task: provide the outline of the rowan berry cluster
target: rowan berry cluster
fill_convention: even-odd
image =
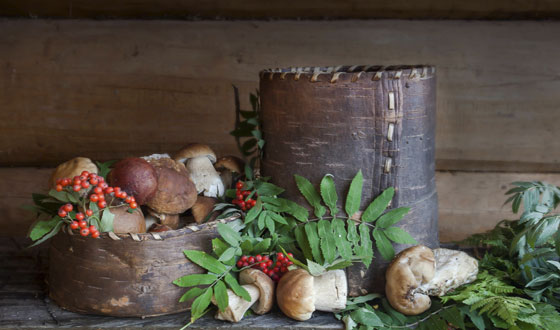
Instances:
[[[244,184],[242,181],[238,181],[236,185],[236,196],[232,203],[238,205],[243,211],[247,211],[254,207],[256,204],[256,199],[252,198],[247,198],[253,193],[249,190],[242,190],[244,186]],[[256,198],[256,193],[251,196]]]
[[[294,264],[281,251],[275,254],[265,255],[248,256],[244,255],[240,257],[236,264],[238,268],[249,267],[261,270],[263,272],[268,275],[271,279],[275,281],[279,281],[282,276],[288,271],[288,267]],[[292,253],[288,253],[288,256],[293,257]]]
[[[118,187],[110,187],[105,181],[103,177],[87,171],[83,171],[80,175],[73,178],[61,178],[56,181],[55,190],[59,192],[64,190],[77,192],[86,191],[86,198],[97,205],[100,210],[108,207],[106,198],[118,198],[123,199],[132,210],[138,207],[134,197],[129,195]],[[94,211],[91,209],[86,209],[82,212],[71,213],[75,207],[69,203],[60,207],[58,211],[58,216],[64,221],[69,223],[70,228],[74,230],[79,229],[82,236],[86,236],[90,235],[94,238],[100,237],[100,233],[95,225],[90,225],[91,216],[94,217]]]

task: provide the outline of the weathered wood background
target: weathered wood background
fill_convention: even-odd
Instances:
[[[0,19],[0,209],[0,234],[24,234],[31,220],[18,206],[29,201],[29,193],[45,187],[49,170],[34,168],[38,166],[51,167],[78,154],[101,160],[158,152],[172,152],[191,141],[207,142],[220,154],[237,153],[234,141],[228,134],[234,124],[233,85],[239,86],[243,97],[258,86],[258,70],[269,67],[352,64],[433,64],[437,66],[438,86],[436,157],[438,172],[437,181],[440,199],[440,234],[443,241],[461,238],[471,233],[489,228],[508,213],[502,205],[507,184],[513,180],[542,179],[559,184],[560,141],[556,129],[560,114],[560,66],[558,62],[560,23],[555,21],[419,21],[397,20],[367,21],[148,21],[34,20]]]

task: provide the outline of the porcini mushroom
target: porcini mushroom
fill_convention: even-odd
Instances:
[[[270,311],[273,305],[274,299],[274,283],[271,278],[261,271],[256,269],[249,268],[242,271],[239,275],[239,282],[244,289],[249,293],[251,300],[247,301],[235,294],[232,290],[228,289],[227,292],[229,301],[229,305],[223,312],[219,310],[215,317],[216,319],[234,322],[239,322],[243,317],[246,311],[250,308],[258,315],[264,314]],[[217,304],[215,300],[212,301]]]
[[[169,226],[173,229],[177,229],[178,219],[178,214],[182,213],[192,207],[196,201],[197,195],[195,186],[189,177],[189,173],[183,164],[175,161],[170,158],[162,158],[148,161],[155,169],[158,183],[154,196],[145,204],[151,209],[150,213],[158,217],[165,224]]]
[[[226,189],[231,188],[234,182],[234,176],[241,176],[244,171],[245,164],[243,160],[237,157],[233,156],[225,156],[217,159],[216,163],[214,164],[214,168],[218,171],[221,179]]]
[[[211,197],[217,197],[222,196],[225,192],[224,186],[219,175],[212,164],[216,162],[216,155],[208,146],[203,144],[194,143],[188,145],[179,151],[173,158],[175,160],[179,162],[184,163],[190,174],[192,180],[196,186],[197,193],[203,193],[204,196]]]
[[[198,196],[196,201],[194,205],[192,206],[191,211],[193,216],[196,223],[201,224],[212,211],[216,203],[216,199],[211,197],[202,196]],[[208,220],[209,221],[213,220],[211,216]],[[215,218],[217,216],[217,215],[213,217]]]
[[[386,295],[393,308],[406,315],[416,315],[422,313],[430,307],[431,303],[429,296],[441,296],[461,285],[474,281],[478,272],[478,262],[464,252],[445,249],[438,249],[432,250],[422,245],[418,245],[401,251],[393,260],[386,271]]]
[[[284,314],[293,319],[301,321],[309,320],[315,310],[330,312],[335,312],[344,309],[346,305],[347,295],[347,285],[346,276],[344,270],[335,270],[329,271],[319,276],[313,276],[303,269],[296,269],[290,271],[284,275],[278,283],[277,292],[277,301],[278,305]]]
[[[119,187],[130,195],[133,195],[138,205],[143,205],[154,196],[157,188],[157,178],[155,168],[142,158],[126,158],[116,163],[110,173],[109,180],[111,186]]]
[[[98,170],[97,166],[89,158],[81,157],[76,157],[61,164],[57,166],[57,167],[52,174],[49,181],[49,187],[53,188],[56,187],[56,180],[63,178],[69,178],[71,179],[75,176],[79,176],[84,171],[97,174]]]
[[[127,233],[146,233],[146,225],[142,211],[138,208],[133,210],[132,213],[128,212],[128,205],[122,205],[122,206],[111,208],[109,212],[114,214],[113,228],[113,232],[116,233],[126,234]],[[103,212],[107,212],[107,209],[103,211]]]

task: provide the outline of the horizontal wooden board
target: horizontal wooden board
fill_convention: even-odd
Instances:
[[[439,202],[439,229],[440,241],[449,242],[462,239],[474,233],[483,232],[492,228],[498,222],[503,219],[515,219],[508,205],[502,207],[505,200],[504,193],[510,188],[509,183],[516,181],[526,181],[537,180],[546,181],[553,184],[560,185],[560,174],[508,173],[488,173],[444,172],[436,172],[436,180]],[[32,192],[40,192],[45,189],[52,169],[22,168],[0,168],[0,234],[11,235],[24,235],[33,221],[33,215],[21,208],[22,205],[31,203],[30,197]]]
[[[405,21],[401,20],[369,21],[227,21],[221,22],[137,21],[8,20],[0,20],[0,48],[0,166],[51,166],[80,154],[102,160],[159,152],[173,152],[186,143],[197,141],[210,144],[219,154],[236,153],[235,143],[228,134],[234,123],[233,84],[240,87],[243,104],[247,106],[247,95],[257,87],[259,70],[270,67],[345,64],[381,64],[431,63],[437,66],[438,83],[437,146],[436,156],[439,169],[504,171],[504,170],[557,172],[560,168],[560,142],[555,129],[560,118],[558,108],[560,101],[560,67],[555,56],[560,50],[560,43],[556,42],[560,22]]]
[[[250,18],[310,18],[315,19],[334,18],[422,18],[489,19],[533,18],[560,18],[560,4],[553,0],[520,1],[498,0],[491,1],[477,0],[468,1],[454,0],[381,1],[361,0],[346,1],[334,0],[291,0],[279,2],[272,0],[257,0],[239,1],[217,0],[207,1],[185,0],[181,1],[171,0],[126,0],[116,1],[100,0],[93,2],[85,0],[56,0],[52,1],[30,0],[4,0],[0,6],[0,14],[10,16],[78,18],[183,18],[188,17],[245,19]]]

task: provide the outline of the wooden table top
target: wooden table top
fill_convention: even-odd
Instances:
[[[60,308],[48,298],[45,276],[48,269],[47,248],[43,246],[29,249],[24,248],[30,243],[22,238],[0,237],[0,329],[24,329],[80,327],[102,329],[114,329],[118,328],[135,329],[178,329],[188,322],[190,316],[188,312],[176,314],[142,319],[138,318],[121,318],[105,316],[83,315],[67,311]],[[315,313],[313,318],[305,322],[299,322],[289,319],[277,311],[266,315],[248,317],[236,324],[217,320],[210,316],[205,316],[189,328],[220,329],[228,328],[245,329],[322,329],[327,330],[344,328],[342,322],[336,320],[331,313]]]

